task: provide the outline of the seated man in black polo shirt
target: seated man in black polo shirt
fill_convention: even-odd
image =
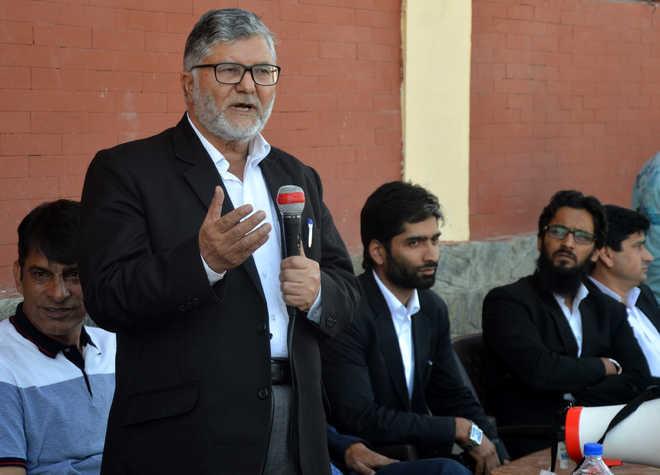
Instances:
[[[49,474],[74,473],[84,475],[96,475],[100,471],[107,417],[114,390],[115,335],[100,329],[86,327],[82,324],[86,314],[77,268],[80,230],[80,204],[65,199],[35,207],[21,222],[18,229],[18,259],[13,266],[17,290],[23,294],[24,300],[18,307],[14,316],[0,323],[0,475]]]

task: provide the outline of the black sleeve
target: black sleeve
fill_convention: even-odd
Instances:
[[[541,333],[533,321],[530,306],[501,289],[495,289],[489,293],[484,301],[482,326],[484,340],[490,351],[516,376],[527,385],[535,390],[546,391],[574,392],[601,381],[605,376],[605,369],[599,357],[582,357],[563,355],[550,350],[547,346]]]
[[[442,415],[434,416],[419,414],[390,408],[378,402],[370,378],[368,353],[375,330],[367,322],[364,313],[364,300],[353,322],[340,336],[323,343],[323,376],[332,408],[333,421],[341,431],[361,437],[376,445],[381,444],[411,443],[420,447],[432,447],[448,453],[454,441],[454,418]]]

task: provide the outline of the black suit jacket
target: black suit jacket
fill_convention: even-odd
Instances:
[[[649,319],[660,333],[660,308],[653,292],[646,284],[639,285],[640,290],[640,294],[637,300],[636,304]]]
[[[627,320],[625,309],[622,305],[597,292],[590,292],[580,305],[583,339],[581,356],[577,357],[577,343],[562,311],[551,293],[541,289],[535,274],[508,285],[491,290],[485,298],[483,308],[483,335],[488,354],[486,376],[490,395],[486,409],[503,425],[552,425],[556,414],[566,403],[562,398],[564,393],[571,393],[576,399],[576,404],[590,406],[616,404],[628,401],[644,388],[648,380],[648,368]],[[526,435],[524,443],[503,437],[513,458],[550,444],[547,438],[540,438],[536,441]],[[622,375],[606,376],[600,357],[611,357],[619,362],[624,370]]]
[[[201,261],[197,235],[216,185],[222,185],[221,177],[185,117],[177,126],[151,138],[120,145],[98,153],[88,170],[83,191],[83,248],[81,273],[87,307],[101,327],[117,332],[116,392],[108,423],[103,474],[137,473],[261,474],[267,449],[271,422],[270,352],[267,307],[253,258],[246,260],[211,288]],[[310,250],[303,239],[307,256],[321,263],[322,313],[318,327],[299,313],[293,326],[289,353],[295,378],[293,443],[303,475],[329,472],[325,417],[322,405],[321,369],[318,342],[323,335],[334,336],[348,323],[358,296],[349,257],[322,198],[321,182],[315,171],[275,147],[260,166],[274,201],[278,188],[288,183],[302,186],[307,196],[302,220],[314,219],[313,244]],[[222,214],[233,208],[226,193]]]
[[[340,431],[362,437],[373,444],[412,443],[423,453],[449,454],[455,438],[454,416],[460,416],[473,420],[493,439],[495,432],[472,393],[462,382],[451,347],[447,307],[440,297],[430,290],[419,290],[420,311],[412,317],[412,329],[415,365],[413,397],[409,398],[406,386],[401,354],[390,312],[370,270],[359,277],[363,295],[354,321],[348,329],[335,339],[324,342],[322,349],[324,379],[331,405],[331,419]]]

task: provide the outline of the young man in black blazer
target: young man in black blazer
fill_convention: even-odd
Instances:
[[[598,258],[590,276],[594,289],[601,292],[626,306],[628,321],[645,356],[651,375],[655,378],[660,378],[660,309],[653,293],[649,287],[643,284],[649,265],[654,258],[645,246],[646,234],[651,223],[644,215],[632,210],[613,205],[605,205],[608,229],[605,245],[598,253]]]
[[[497,418],[498,424],[552,426],[561,409],[571,403],[590,406],[623,403],[629,400],[645,387],[648,380],[648,368],[627,320],[624,307],[599,293],[589,291],[583,282],[605,239],[606,223],[603,207],[596,198],[574,191],[560,191],[554,195],[539,217],[537,245],[540,253],[536,272],[514,283],[491,290],[483,302],[483,335],[488,353],[486,374],[491,396],[485,407]],[[551,445],[554,431],[548,430],[547,436],[524,435],[504,438],[511,456],[515,458]]]
[[[462,383],[453,354],[446,303],[429,288],[434,284],[439,254],[441,213],[437,198],[422,187],[400,182],[392,182],[379,187],[367,200],[361,212],[361,236],[364,249],[364,272],[359,278],[362,289],[362,298],[353,324],[343,333],[322,347],[324,380],[331,403],[331,420],[342,431],[356,435],[375,445],[412,444],[425,456],[449,456],[456,441],[476,464],[476,473],[487,473],[501,463],[492,440],[497,434],[470,390]]]

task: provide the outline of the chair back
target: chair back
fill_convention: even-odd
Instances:
[[[482,406],[487,407],[488,401],[485,379],[485,350],[481,332],[458,337],[452,340],[453,349],[461,364],[459,370],[463,369],[467,373],[468,380],[466,385],[472,389]]]

